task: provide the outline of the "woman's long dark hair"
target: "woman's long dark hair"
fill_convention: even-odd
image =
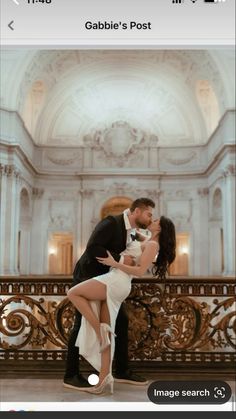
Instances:
[[[176,240],[175,227],[172,221],[168,218],[161,216],[160,219],[160,224],[161,230],[159,236],[159,253],[156,260],[153,265],[152,270],[153,275],[157,277],[161,280],[165,280],[167,271],[170,264],[174,261],[176,254]]]

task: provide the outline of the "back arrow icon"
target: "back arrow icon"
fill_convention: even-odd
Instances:
[[[14,22],[13,19],[8,25],[8,27],[12,30],[14,30],[14,27],[12,26]]]

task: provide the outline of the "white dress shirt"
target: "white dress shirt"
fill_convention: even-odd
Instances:
[[[130,222],[128,217],[129,209],[127,209],[123,211],[124,220],[125,226],[127,233],[126,245],[130,243],[132,241],[131,234],[135,234],[135,229],[131,227]],[[124,256],[121,256],[119,262],[122,263],[124,262]]]

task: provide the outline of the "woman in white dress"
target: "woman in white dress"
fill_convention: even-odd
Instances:
[[[141,241],[136,240],[131,242],[123,253],[133,256],[135,262],[135,266],[128,266],[114,260],[108,251],[108,258],[96,258],[99,262],[111,267],[110,271],[106,274],[95,277],[75,286],[68,291],[68,298],[83,316],[80,330],[77,338],[76,345],[79,346],[81,355],[99,372],[99,382],[96,386],[84,388],[85,391],[95,394],[100,394],[106,391],[113,392],[113,378],[111,372],[112,361],[114,356],[115,338],[114,332],[116,319],[121,303],[126,299],[130,292],[132,277],[142,277],[153,262],[153,274],[160,279],[164,279],[169,265],[173,262],[175,255],[176,240],[175,235],[175,228],[171,220],[163,216],[159,219],[154,221],[148,228],[152,234],[150,240],[143,240],[142,236],[139,237]]]

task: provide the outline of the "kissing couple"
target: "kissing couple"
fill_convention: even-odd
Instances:
[[[107,217],[98,223],[91,235],[85,251],[77,262],[73,273],[74,285],[68,292],[68,298],[76,308],[75,324],[68,342],[68,351],[66,369],[63,386],[95,394],[113,393],[113,385],[114,381],[138,385],[146,385],[149,381],[131,371],[128,366],[128,318],[125,308],[124,301],[130,293],[132,277],[142,277],[151,265],[153,275],[164,281],[169,265],[174,261],[176,244],[175,229],[173,222],[164,216],[152,221],[155,204],[150,198],[139,198],[134,201],[129,208],[119,215]],[[79,353],[99,372],[99,383],[92,387],[79,372]],[[132,235],[133,230],[138,228],[150,230],[149,238],[139,233]],[[115,358],[115,372],[112,376],[112,366],[113,358]]]

